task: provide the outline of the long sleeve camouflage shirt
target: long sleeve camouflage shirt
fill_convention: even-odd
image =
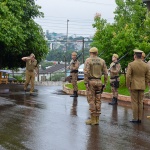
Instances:
[[[108,74],[107,67],[104,60],[96,56],[90,56],[90,57],[86,59],[84,66],[84,83],[87,84],[90,78],[101,79],[102,74],[104,74],[104,84],[106,84],[108,79]]]

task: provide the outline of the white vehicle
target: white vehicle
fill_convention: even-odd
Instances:
[[[78,69],[78,80],[83,80],[84,78],[84,64],[81,64]]]

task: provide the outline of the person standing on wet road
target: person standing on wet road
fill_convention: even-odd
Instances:
[[[78,70],[80,63],[76,58],[77,57],[77,53],[75,52],[73,52],[72,55],[72,60],[71,60],[69,68],[71,71],[70,70],[71,76],[70,75],[71,79],[71,82],[73,86],[73,95],[69,96],[72,97],[78,97],[78,88],[77,84],[78,76]]]
[[[150,86],[150,74],[148,66],[144,61],[143,63],[141,56],[142,58],[142,53],[143,51],[135,49],[134,52],[134,61],[128,64],[128,66],[126,76],[126,85],[129,90],[130,90],[131,100],[132,107],[133,113],[133,119],[129,121],[133,123],[141,123],[143,110],[143,105],[144,91],[148,83]]]
[[[118,60],[119,56],[117,54],[113,54],[112,59],[112,63],[110,65],[110,70],[109,68],[110,76],[110,83],[112,94],[112,102],[108,103],[111,105],[117,105],[118,103],[118,91],[120,78],[119,80],[119,74],[121,67],[120,63],[116,63]]]
[[[92,117],[88,120],[86,122],[87,125],[98,125],[99,123],[99,118],[101,111],[101,92],[103,84],[102,85],[101,77],[103,72],[104,74],[104,85],[106,85],[108,77],[107,67],[104,60],[100,58],[97,56],[98,52],[98,50],[96,47],[92,47],[89,51],[90,53],[90,57],[86,59],[84,66],[84,81],[87,91],[87,99],[89,104],[89,108],[91,116]]]
[[[30,95],[31,94],[32,95],[34,91],[34,87],[35,75],[37,75],[37,60],[35,59],[35,55],[32,53],[30,56],[26,57],[22,57],[22,60],[26,62],[26,79],[24,87],[24,90],[26,93],[27,87],[31,81]]]

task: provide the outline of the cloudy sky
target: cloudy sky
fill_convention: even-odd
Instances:
[[[66,34],[67,32],[67,20],[69,20],[68,25],[68,34],[71,35],[75,35],[80,36],[78,35],[88,36],[93,35],[95,31],[92,27],[93,20],[96,13],[101,13],[102,18],[107,19],[108,22],[113,22],[114,15],[113,13],[116,7],[115,0],[36,0],[35,2],[42,7],[41,10],[44,14],[45,18],[37,18],[35,21],[41,25],[44,31],[49,30],[49,32],[63,33]]]

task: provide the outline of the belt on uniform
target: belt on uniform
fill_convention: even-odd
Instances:
[[[33,72],[33,70],[28,70],[29,72]]]
[[[70,74],[71,73],[78,73],[78,70],[71,70]]]
[[[116,79],[120,76],[116,76],[114,77],[110,77],[110,79]]]
[[[88,78],[89,80],[93,79],[97,79],[101,80],[101,78],[98,78],[90,77]]]

